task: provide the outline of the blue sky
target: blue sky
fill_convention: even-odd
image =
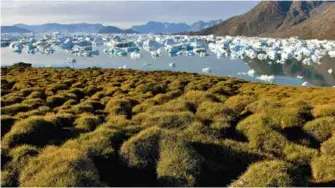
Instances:
[[[133,25],[144,24],[149,21],[180,22],[184,22],[190,24],[200,20],[207,21],[215,19],[225,19],[246,12],[256,5],[258,1],[174,1],[50,1],[27,1],[1,0],[1,25],[12,25],[18,23],[31,24],[54,23],[101,23],[105,25],[112,25],[124,28],[128,28]]]

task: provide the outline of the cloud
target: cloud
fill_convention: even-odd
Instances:
[[[17,23],[34,24],[49,23],[53,22],[62,23],[101,23],[107,25],[113,25],[125,28],[129,27],[134,24],[143,24],[149,21],[183,22],[192,23],[201,20],[207,21],[214,19],[226,19],[232,16],[243,13],[247,11],[259,2],[247,1],[243,2],[239,1],[234,2],[230,1],[191,1],[139,1],[64,1],[8,1],[1,1],[1,9],[2,25],[11,25]]]

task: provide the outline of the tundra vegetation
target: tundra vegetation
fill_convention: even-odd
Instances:
[[[335,88],[314,88],[255,83],[233,78],[211,76],[180,72],[156,71],[150,72],[93,68],[82,69],[60,68],[35,68],[1,67],[1,186],[8,186],[236,186],[240,187],[245,186],[335,186]]]

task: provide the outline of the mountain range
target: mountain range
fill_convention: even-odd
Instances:
[[[247,36],[275,37],[278,38],[299,37],[305,39],[320,39],[335,40],[335,1],[262,1],[245,14],[235,16],[224,21],[220,20],[214,20],[206,22],[200,21],[194,23],[190,25],[183,23],[156,22],[150,21],[143,25],[137,25],[133,26],[129,29],[124,30],[113,26],[105,26],[101,24],[88,24],[84,23],[78,24],[65,24],[51,23],[39,25],[33,25],[17,24],[13,26],[1,26],[2,32],[28,32],[30,31],[38,33],[60,31],[58,32],[69,32],[67,33],[78,32],[103,33],[150,33],[173,34],[178,33],[200,35],[207,35],[211,34],[221,36],[227,35],[236,36],[240,35]]]
[[[235,36],[239,35],[250,36],[279,37],[285,38],[289,37],[296,36],[306,39],[322,39],[335,40],[335,2],[331,1],[263,1],[245,14],[233,17],[219,24],[201,31],[192,33],[198,35],[206,35],[211,34],[223,36],[224,35],[230,35]]]
[[[178,23],[158,22],[150,21],[143,25],[137,25],[133,26],[129,29],[124,30],[114,26],[105,26],[101,24],[90,24],[86,23],[68,24],[50,23],[38,25],[15,24],[14,26],[2,26],[3,27],[8,27],[3,31],[10,32],[24,32],[47,33],[56,32],[73,33],[77,32],[100,33],[158,33],[169,34],[185,32],[192,31],[199,31],[206,28],[210,27],[221,22],[223,20],[213,20],[208,22],[199,21],[191,25],[187,25],[186,23]],[[9,27],[13,27],[10,31]],[[15,30],[14,28],[19,28]],[[22,29],[23,30],[18,30],[18,29]]]
[[[150,21],[144,25],[140,25],[132,26],[131,29],[140,33],[157,33],[170,34],[188,32],[195,31],[199,31],[213,26],[222,22],[222,20],[218,19],[220,20],[212,20],[207,22],[201,21],[196,22],[190,25],[189,25],[185,23],[178,23],[158,22]]]

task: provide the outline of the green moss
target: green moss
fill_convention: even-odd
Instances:
[[[240,176],[240,178],[233,182],[230,186],[233,187],[281,187],[302,186],[307,186],[307,179],[303,176],[299,170],[291,164],[283,161],[277,160],[272,160],[270,161],[264,161],[252,164],[244,174]]]
[[[19,181],[21,186],[29,186],[54,187],[93,186],[101,186],[101,185],[97,171],[92,161],[88,158],[86,154],[77,149],[57,148],[49,147],[44,150],[40,155],[30,161],[21,172]]]
[[[313,159],[311,163],[312,172],[313,174],[313,178],[318,182],[330,182],[335,180],[335,156],[333,155],[323,155],[321,156]]]
[[[306,123],[303,127],[303,130],[310,135],[314,137],[317,141],[322,142],[330,138],[333,132],[335,132],[335,118],[333,117],[322,117]]]

